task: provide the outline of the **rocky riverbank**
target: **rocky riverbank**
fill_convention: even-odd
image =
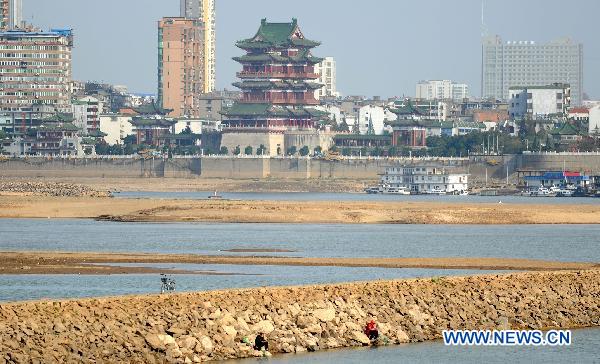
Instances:
[[[112,195],[107,191],[99,191],[91,187],[79,184],[55,182],[26,181],[18,180],[14,181],[10,180],[0,180],[0,195],[30,195],[41,196],[64,197],[109,197]]]
[[[244,343],[244,337],[251,342],[257,333],[263,333],[269,342],[272,353],[290,353],[344,347],[368,345],[370,340],[361,332],[365,322],[372,319],[378,322],[383,344],[414,342],[440,338],[443,329],[459,329],[531,328],[535,329],[587,327],[600,325],[600,270],[575,272],[544,272],[503,275],[388,281],[301,287],[246,289],[157,296],[140,296],[49,302],[31,302],[0,305],[0,363],[9,362],[162,362],[185,363],[263,355]]]

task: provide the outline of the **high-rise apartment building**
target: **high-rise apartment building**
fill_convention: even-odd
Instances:
[[[315,73],[319,75],[317,82],[323,85],[323,87],[315,91],[315,97],[318,99],[325,97],[337,97],[340,95],[337,91],[336,84],[336,63],[333,57],[325,57],[323,61],[315,65]]]
[[[582,101],[583,83],[583,45],[566,38],[543,44],[538,44],[532,41],[511,41],[505,42],[498,36],[483,37],[482,52],[482,72],[481,76],[482,92],[482,97],[507,100],[509,96],[509,88],[517,86],[543,86],[556,83],[563,83],[570,84],[573,104],[580,105]]]
[[[199,19],[204,24],[203,35],[203,47],[204,67],[203,88],[202,92],[207,93],[211,92],[215,90],[216,68],[216,37],[215,18],[216,14],[215,7],[215,0],[180,0],[181,13],[181,17],[193,19]]]
[[[0,32],[0,111],[9,112],[16,112],[30,110],[35,105],[48,105],[54,107],[57,112],[70,112],[71,108],[70,95],[71,71],[71,54],[73,43],[73,38],[71,30],[52,30],[48,32],[18,31]]]
[[[199,19],[176,18],[163,18],[158,25],[158,94],[159,104],[164,109],[174,110],[168,115],[175,117],[198,117],[199,111],[199,104],[198,97],[202,92],[204,71],[203,64],[202,33],[203,25]]]
[[[0,0],[0,29],[12,29],[20,27],[22,22],[22,7],[21,0]]]
[[[465,84],[455,83],[449,80],[428,80],[426,81],[420,81],[416,86],[416,98],[423,100],[450,100],[461,101],[464,99],[469,98],[469,86]]]

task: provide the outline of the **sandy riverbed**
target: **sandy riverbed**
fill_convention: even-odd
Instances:
[[[2,264],[0,268],[0,274],[102,274],[151,273],[164,272],[158,269],[148,268],[118,267],[118,263],[176,263],[254,265],[313,266],[368,267],[391,268],[466,269],[497,270],[575,270],[600,268],[600,264],[577,262],[561,262],[521,259],[488,258],[324,258],[267,257],[263,256],[207,256],[187,254],[141,254],[45,252],[0,252],[0,260]],[[198,274],[211,274],[210,272],[172,271],[168,273],[177,274],[191,273]],[[110,263],[117,266],[102,265]]]
[[[506,204],[423,202],[295,201],[227,201],[148,199],[122,199],[78,197],[19,196],[11,195],[0,196],[0,218],[90,218],[115,221],[140,222],[178,222],[265,223],[341,223],[345,224],[368,223],[425,224],[600,224],[600,205]]]

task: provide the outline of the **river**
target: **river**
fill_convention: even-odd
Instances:
[[[83,219],[0,219],[0,251],[46,251],[164,253],[222,254],[239,255],[245,253],[229,253],[222,250],[260,248],[293,250],[293,253],[270,253],[276,255],[311,257],[487,257],[541,259],[545,260],[595,262],[600,261],[600,225],[409,225],[387,224],[279,224],[259,223],[255,224],[217,223],[131,223],[105,222]]]
[[[571,346],[507,347],[498,346],[476,347],[466,347],[446,346],[440,341],[427,342],[375,348],[359,348],[321,351],[312,353],[300,354],[277,355],[268,360],[268,364],[296,364],[319,363],[325,364],[336,363],[352,364],[373,363],[384,364],[407,363],[487,363],[491,364],[520,363],[572,363],[583,364],[600,362],[600,328],[572,330],[572,342]],[[226,362],[240,364],[264,363],[264,359],[247,359]]]
[[[463,196],[446,195],[442,196],[428,195],[401,195],[354,193],[295,192],[218,192],[224,199],[241,200],[280,201],[357,201],[368,202],[385,201],[414,202],[477,203],[507,203],[530,204],[600,204],[600,198],[583,197],[573,198],[539,197],[517,196],[479,196],[475,195]],[[128,191],[113,193],[116,198],[166,199],[207,199],[209,195],[213,195],[216,191],[174,192]]]

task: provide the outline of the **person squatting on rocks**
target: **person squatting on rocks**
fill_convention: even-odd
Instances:
[[[369,339],[372,342],[377,340],[379,336],[379,332],[378,331],[377,326],[374,320],[372,320],[366,324],[364,331],[364,333]]]
[[[256,337],[255,341],[254,350],[260,351],[264,349],[266,351],[268,351],[269,347],[269,345],[266,339],[259,333]]]

